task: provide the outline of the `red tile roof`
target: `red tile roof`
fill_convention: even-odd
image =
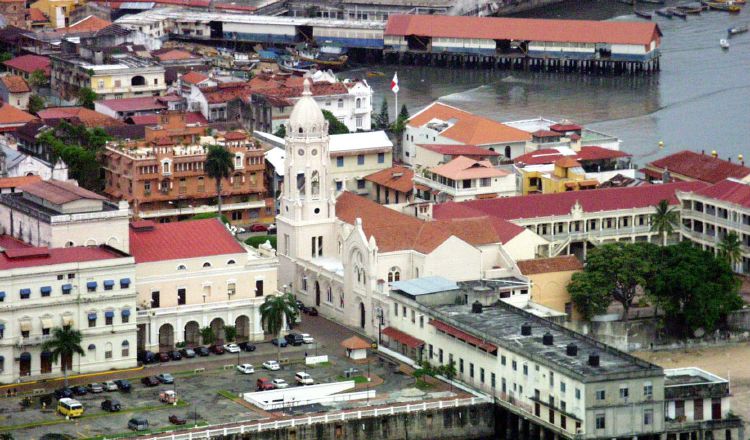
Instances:
[[[164,61],[183,60],[197,58],[193,54],[187,51],[183,50],[176,49],[172,49],[164,52],[159,53],[155,55],[160,61]]]
[[[69,263],[76,263],[111,259],[118,258],[128,258],[128,256],[107,247],[85,247],[53,248],[36,247],[23,249],[7,250],[0,253],[0,270],[6,270],[22,268],[55,265]]]
[[[204,116],[199,112],[189,112],[185,114],[185,120],[186,124],[195,124],[206,125],[209,123],[208,122]]]
[[[708,155],[686,150],[665,157],[647,164],[647,168],[649,168],[660,173],[666,168],[670,173],[685,176],[690,179],[698,180],[709,183],[716,183],[720,181],[731,177],[741,179],[750,175],[750,168],[718,158]]]
[[[750,208],[750,184],[741,182],[733,179],[727,179],[710,186],[694,191],[694,193],[705,197],[720,200],[748,208]]]
[[[416,348],[424,346],[425,342],[422,340],[412,336],[393,327],[387,327],[382,330],[382,334],[394,340],[402,343],[412,348]]]
[[[453,235],[472,245],[483,245],[507,242],[526,229],[503,220],[493,219],[481,214],[468,215],[461,218],[444,221],[424,221],[401,213],[349,192],[344,192],[338,196],[336,204],[336,214],[339,219],[353,225],[358,217],[361,221],[366,237],[374,237],[381,252],[390,252],[400,250],[413,250],[426,254],[434,250]]]
[[[8,75],[3,77],[0,77],[0,81],[2,81],[6,89],[11,93],[24,93],[31,92],[29,85],[23,77],[16,75]]]
[[[43,70],[48,77],[51,71],[50,60],[48,57],[36,55],[23,55],[4,62],[7,67],[25,72],[30,74],[37,70]]]
[[[608,149],[596,146],[587,146],[582,148],[575,156],[565,156],[556,149],[542,149],[516,157],[513,162],[517,164],[522,163],[526,165],[532,165],[551,164],[564,157],[568,157],[578,161],[588,161],[613,159],[632,156],[622,151]]]
[[[54,204],[63,204],[82,199],[102,200],[106,200],[106,198],[93,192],[80,187],[71,183],[55,180],[42,181],[44,180],[21,187],[22,191],[48,201]]]
[[[103,19],[93,15],[84,18],[63,29],[64,33],[72,33],[93,32],[101,30],[112,24],[112,22]]]
[[[107,107],[116,112],[143,111],[153,110],[154,111],[167,109],[167,106],[162,103],[158,102],[157,97],[150,97],[140,97],[117,99],[109,99],[97,101],[98,103]]]
[[[493,345],[494,344],[484,342],[484,340],[465,332],[442,321],[434,319],[431,319],[428,323],[437,329],[465,342],[472,344],[482,349],[491,353],[497,351],[497,346]]]
[[[90,128],[108,126],[121,126],[125,123],[111,117],[84,107],[54,107],[41,110],[37,113],[40,119],[44,120],[59,119],[69,119],[76,118],[84,125]]]
[[[441,136],[469,145],[483,145],[508,142],[527,141],[532,139],[531,133],[503,124],[497,121],[475,115],[460,109],[439,102],[435,102],[411,117],[407,124],[414,127],[422,127],[434,119],[444,121],[455,120],[454,124],[441,132]]]
[[[203,89],[203,94],[207,102],[211,104],[225,103],[236,98],[245,98],[250,95],[251,91],[250,87],[245,83],[236,83],[226,84],[226,83],[216,87],[212,87]]]
[[[242,132],[238,131],[231,131],[233,132],[228,132],[224,134],[224,139],[227,141],[235,141],[246,140],[248,137],[247,133]]]
[[[352,336],[346,339],[339,344],[345,348],[350,350],[354,350],[367,349],[371,347],[370,343],[356,336]]]
[[[214,3],[214,8],[221,10],[244,11],[254,11],[258,8],[250,5],[246,5],[231,3]]]
[[[478,156],[485,157],[490,157],[499,156],[501,153],[472,145],[466,145],[458,144],[454,145],[434,144],[416,144],[420,147],[444,155],[474,157]]]
[[[29,8],[29,17],[30,21],[35,22],[48,22],[49,20],[43,12],[37,8]]]
[[[206,80],[210,78],[208,76],[201,73],[195,71],[191,71],[181,76],[181,81],[185,83],[192,84],[197,84]]]
[[[385,30],[385,36],[406,36],[411,35],[433,37],[550,42],[606,43],[615,44],[648,45],[662,34],[656,23],[647,22],[568,20],[507,18],[434,15],[390,15]]]
[[[437,205],[433,209],[433,216],[437,219],[447,219],[473,217],[485,215],[506,220],[527,219],[543,217],[569,215],[574,204],[579,203],[584,212],[603,212],[655,206],[660,201],[665,199],[672,205],[678,204],[675,194],[676,191],[692,191],[707,187],[703,182],[679,182],[667,184],[620,188],[611,188],[549,194],[534,195],[461,202],[449,202]]]
[[[582,263],[573,255],[567,255],[557,257],[518,261],[517,264],[522,274],[527,275],[546,273],[569,271],[578,271],[583,269]]]
[[[15,188],[34,183],[40,181],[41,177],[34,175],[29,176],[9,177],[4,178],[0,178],[0,188]]]
[[[429,169],[432,173],[455,180],[470,179],[493,177],[504,177],[510,174],[510,172],[502,169],[496,168],[488,161],[477,161],[467,157],[459,156],[449,162]]]
[[[28,113],[27,113],[8,104],[0,102],[0,125],[21,125],[36,119],[35,117]]]
[[[156,223],[145,221],[131,223],[130,234],[130,251],[137,263],[171,260],[180,260],[219,255],[245,253],[245,250],[218,219],[206,219],[167,223]],[[196,237],[210,237],[210,240],[206,239],[196,239]]]
[[[571,122],[563,122],[554,124],[549,127],[552,131],[556,132],[561,133],[572,131],[578,131],[582,130],[582,126],[575,124]]]
[[[413,187],[413,182],[414,172],[409,168],[401,166],[393,166],[393,167],[378,171],[369,175],[365,176],[365,180],[373,182],[385,187],[404,193],[412,191]]]
[[[0,248],[5,249],[14,249],[32,247],[28,244],[11,236],[2,234],[4,235],[0,235]]]
[[[141,115],[133,116],[126,118],[126,122],[131,121],[135,125],[159,125],[159,114],[148,114],[146,115]]]

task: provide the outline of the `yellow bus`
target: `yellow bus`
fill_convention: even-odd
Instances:
[[[61,398],[58,402],[57,408],[57,412],[64,416],[67,416],[71,418],[78,417],[82,416],[84,412],[84,408],[81,403],[74,399],[70,398]]]

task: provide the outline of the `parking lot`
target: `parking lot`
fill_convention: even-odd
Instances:
[[[134,416],[146,417],[152,431],[174,429],[168,419],[172,413],[187,419],[187,426],[268,419],[283,415],[283,411],[268,413],[232,398],[240,393],[254,391],[257,379],[263,377],[271,379],[282,378],[292,387],[296,386],[293,375],[300,370],[309,373],[317,384],[344,380],[344,370],[357,369],[355,376],[367,375],[368,365],[353,362],[346,358],[339,342],[353,333],[320,317],[305,317],[305,322],[295,331],[311,333],[316,339],[317,344],[281,348],[281,359],[291,362],[278,371],[269,371],[262,368],[263,361],[277,359],[277,348],[269,343],[259,343],[255,352],[241,352],[239,362],[252,364],[256,371],[252,374],[242,374],[236,370],[237,354],[214,355],[150,365],[141,370],[95,378],[96,382],[127,377],[133,386],[130,393],[114,391],[75,397],[85,406],[84,418],[69,420],[55,413],[55,399],[52,407],[41,409],[38,396],[34,396],[30,407],[22,411],[20,403],[24,396],[0,398],[0,430],[6,426],[15,438],[36,439],[47,433],[63,433],[75,438],[94,438],[128,433],[127,421]],[[349,406],[412,400],[426,397],[423,392],[414,388],[414,378],[399,372],[396,364],[374,357],[369,366],[377,396],[372,402],[347,402]],[[140,383],[141,377],[155,375],[167,371],[175,376],[175,383],[148,387]],[[329,355],[329,362],[315,367],[305,366],[303,360],[306,351],[308,355],[323,354]],[[114,397],[122,403],[122,412],[108,413],[100,409],[101,401]],[[159,402],[159,393],[166,390],[176,390],[179,405],[175,406]],[[328,411],[342,408],[333,407],[296,408],[294,412],[309,411]],[[73,380],[71,384],[89,383],[95,379]],[[359,380],[359,390],[369,386],[365,380]],[[54,391],[51,385],[47,391]]]

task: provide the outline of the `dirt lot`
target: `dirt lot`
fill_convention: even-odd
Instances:
[[[744,344],[737,344],[712,348],[653,352],[637,352],[632,354],[666,368],[674,368],[696,366],[719,376],[730,379],[730,388],[733,396],[731,404],[733,412],[745,418],[750,417],[750,345]]]

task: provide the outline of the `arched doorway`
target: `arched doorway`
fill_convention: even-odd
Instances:
[[[366,322],[365,320],[366,316],[365,315],[365,307],[363,303],[360,303],[360,326],[363,330],[365,327]]]
[[[144,77],[140,75],[137,75],[131,78],[131,86],[141,86],[145,85],[146,82]]]
[[[30,376],[31,372],[31,361],[32,357],[30,353],[26,352],[22,352],[20,356],[19,361],[19,368],[20,376]]]
[[[146,329],[146,324],[137,324],[137,350],[142,351],[146,349],[146,342],[147,338]]]
[[[45,351],[40,353],[40,364],[41,362],[40,371],[41,374],[52,373],[52,353],[48,351]]]
[[[318,308],[321,304],[321,297],[320,286],[318,281],[316,281],[315,286],[315,290],[316,306],[318,306]]]
[[[246,315],[242,315],[237,317],[235,321],[236,337],[236,342],[245,342],[249,340],[249,319]]]
[[[190,321],[185,325],[184,332],[184,339],[186,346],[191,347],[196,346],[200,344],[200,328],[199,324],[195,321]]]
[[[216,318],[211,321],[210,326],[214,335],[214,339],[216,344],[224,344],[225,335],[224,331],[224,327],[225,323],[221,318]]]
[[[159,344],[159,351],[163,351],[172,350],[174,347],[174,330],[172,325],[167,323],[162,325],[159,329],[159,338],[158,336]]]

